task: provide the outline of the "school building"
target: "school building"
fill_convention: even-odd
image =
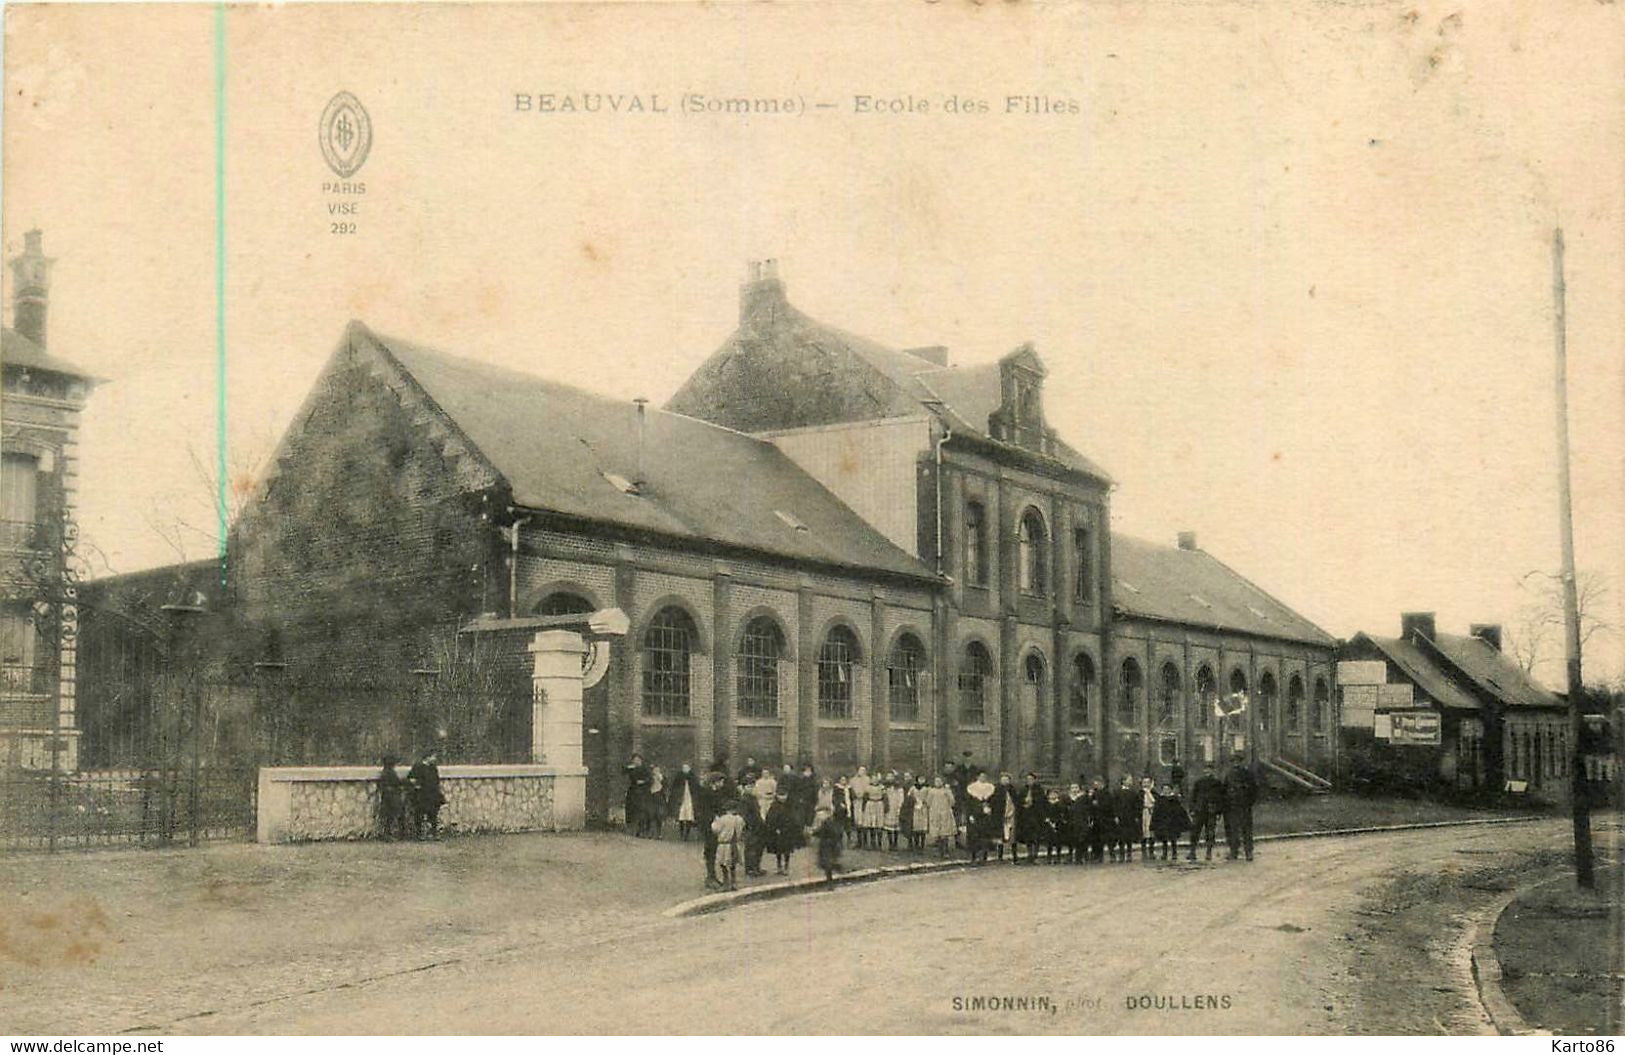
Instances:
[[[519,659],[535,617],[619,607],[632,628],[584,701],[589,816],[607,817],[620,767],[634,751],[662,764],[745,757],[846,771],[861,763],[932,772],[949,760],[1057,776],[1159,773],[1238,751],[1329,774],[1337,753],[1333,638],[1183,536],[1175,546],[1130,539],[1110,531],[1111,477],[1047,423],[1042,358],[1027,344],[988,364],[953,366],[944,347],[890,348],[810,318],[790,303],[772,261],[754,264],[739,292],[738,324],[661,410],[592,393],[349,325],[230,539],[228,592],[240,661],[285,670],[424,669],[449,620],[461,638],[484,637]],[[1233,691],[1252,702],[1219,736],[1213,702]]]

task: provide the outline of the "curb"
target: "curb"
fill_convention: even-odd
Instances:
[[[949,861],[921,862],[873,867],[837,873],[832,881],[817,877],[709,894],[674,905],[662,911],[661,915],[668,918],[686,918],[719,912],[737,905],[807,893],[829,890],[838,885],[879,881],[891,878],[965,870],[973,867],[973,861],[958,859]],[[1328,837],[1335,837],[1444,828],[1523,823],[1549,819],[1541,814],[1504,818],[1491,818],[1271,834],[1255,837],[1254,843]]]
[[[1551,880],[1549,879],[1518,887],[1493,903],[1475,918],[1469,938],[1471,971],[1480,1004],[1499,1035],[1510,1036],[1550,1035],[1549,1031],[1535,1029],[1527,1023],[1506,995],[1501,984],[1503,976],[1499,959],[1493,948],[1494,931],[1502,915],[1517,898]]]

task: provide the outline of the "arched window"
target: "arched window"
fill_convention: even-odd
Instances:
[[[1296,734],[1302,731],[1302,707],[1304,695],[1304,686],[1301,676],[1294,674],[1290,677],[1288,687],[1285,719],[1286,729],[1289,733]]]
[[[855,668],[859,655],[858,643],[852,631],[843,625],[837,625],[831,629],[820,650],[817,667],[819,717],[825,719],[846,720],[853,718],[853,698],[856,675]]]
[[[1176,664],[1167,661],[1161,669],[1160,688],[1158,702],[1158,725],[1165,727],[1172,727],[1177,725],[1179,717],[1179,702],[1182,686],[1181,676]]]
[[[1047,549],[1047,533],[1043,517],[1036,509],[1029,507],[1022,515],[1018,530],[1019,587],[1022,593],[1042,596],[1046,593]]]
[[[993,672],[992,661],[987,649],[977,641],[967,644],[957,679],[959,698],[960,725],[965,726],[986,726],[986,691]]]
[[[967,501],[965,509],[965,578],[967,583],[977,586],[986,586],[988,582],[987,565],[987,554],[986,519],[984,507],[977,501]]]
[[[1087,729],[1091,723],[1091,701],[1094,693],[1095,667],[1091,657],[1086,653],[1079,653],[1073,660],[1071,692],[1069,698],[1068,718],[1070,726],[1075,729]]]
[[[919,716],[920,680],[924,664],[924,650],[918,638],[910,633],[903,633],[895,642],[888,661],[888,693],[890,718],[894,721],[916,721]]]
[[[569,591],[559,591],[549,595],[537,606],[535,614],[539,616],[551,616],[585,614],[595,612],[595,606],[583,596]]]
[[[1329,718],[1329,707],[1330,695],[1328,683],[1324,678],[1318,676],[1315,680],[1310,713],[1310,726],[1315,733],[1319,734],[1325,731]]]
[[[1275,719],[1275,711],[1278,693],[1277,683],[1273,673],[1266,671],[1260,678],[1258,698],[1258,723],[1260,731],[1268,731]]]
[[[1200,728],[1208,728],[1213,717],[1213,709],[1218,695],[1216,679],[1211,668],[1205,664],[1198,668],[1195,680],[1195,705],[1194,724]]]
[[[1239,667],[1232,671],[1229,690],[1231,694],[1246,694],[1248,687],[1248,683],[1246,675]],[[1227,710],[1233,709],[1233,704],[1226,706]]]
[[[670,606],[661,610],[651,622],[644,636],[642,652],[642,697],[644,714],[653,717],[688,717],[690,713],[690,660],[697,636],[692,620],[681,607]]]
[[[1138,728],[1144,693],[1144,677],[1138,662],[1131,657],[1122,662],[1120,673],[1120,692],[1117,707],[1117,721],[1120,726],[1130,729]]]
[[[761,718],[775,718],[779,716],[779,662],[784,652],[784,638],[776,621],[769,616],[759,616],[749,621],[740,639],[736,662],[737,709],[740,717]]]
[[[1045,681],[1046,669],[1045,659],[1039,654],[1034,652],[1028,654],[1024,662],[1024,676],[1027,684],[1042,687]]]

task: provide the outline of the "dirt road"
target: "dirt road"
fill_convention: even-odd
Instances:
[[[1264,844],[1255,863],[1010,867],[841,888],[823,894],[743,906],[716,916],[674,920],[647,917],[608,919],[598,933],[556,943],[542,942],[253,1006],[222,1006],[210,1014],[159,1026],[157,1032],[250,1033],[960,1032],[1211,1033],[1485,1032],[1460,944],[1467,918],[1517,881],[1560,868],[1567,831],[1554,822]],[[1598,831],[1617,859],[1618,827]]]

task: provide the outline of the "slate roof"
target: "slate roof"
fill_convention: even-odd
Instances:
[[[1456,683],[1447,672],[1440,668],[1437,659],[1420,645],[1400,638],[1383,638],[1361,633],[1358,637],[1363,637],[1392,662],[1426,694],[1446,709],[1476,711],[1483,709],[1479,699]]]
[[[47,371],[92,380],[99,380],[85,370],[66,360],[51,354],[32,340],[10,328],[0,328],[0,361],[7,365],[24,367],[33,370]]]
[[[648,408],[639,494],[628,494],[619,481],[635,482],[639,476],[639,430],[635,405],[528,374],[448,354],[396,338],[375,334],[359,322],[351,324],[350,341],[366,343],[394,359],[507,483],[516,505],[682,538],[701,539],[787,558],[933,579],[926,565],[889,541],[768,441],[668,411]]]
[[[1442,633],[1435,636],[1428,642],[1465,676],[1484,691],[1493,695],[1512,708],[1556,708],[1565,706],[1559,698],[1531,680],[1511,658],[1479,638]]]
[[[670,400],[667,408],[717,420],[749,432],[766,432],[816,425],[921,415],[926,400],[943,401],[954,433],[991,442],[988,417],[1002,404],[999,363],[950,367],[819,321],[788,303],[776,281],[752,311]],[[1054,461],[1108,483],[1112,480],[1103,468],[1068,445],[1057,442]]]
[[[1336,641],[1327,633],[1203,550],[1184,550],[1115,533],[1112,537],[1113,598],[1116,609],[1129,616],[1331,647]]]

